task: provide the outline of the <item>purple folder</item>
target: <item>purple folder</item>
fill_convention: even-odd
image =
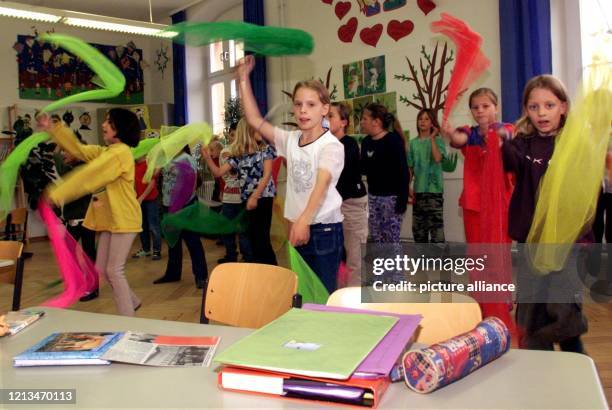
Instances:
[[[362,378],[374,378],[388,375],[404,351],[406,347],[422,318],[422,315],[410,315],[368,310],[329,306],[323,305],[306,303],[301,308],[313,311],[320,311],[371,314],[397,317],[399,319],[387,334],[361,363],[353,374],[353,377]]]

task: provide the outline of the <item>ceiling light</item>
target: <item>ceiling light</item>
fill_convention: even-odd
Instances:
[[[55,23],[62,23],[67,25],[85,28],[118,32],[146,36],[153,36],[169,38],[176,36],[178,33],[164,30],[169,27],[166,25],[118,18],[70,11],[66,10],[57,10],[34,6],[26,6],[21,4],[2,1],[0,4],[0,16],[15,17]]]
[[[0,5],[0,16],[20,18],[33,20],[47,22],[55,23],[61,20],[62,16],[56,13],[42,12],[38,12],[33,10],[28,6],[18,4],[2,2]]]

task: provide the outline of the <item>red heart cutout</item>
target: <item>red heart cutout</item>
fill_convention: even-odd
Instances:
[[[352,42],[354,36],[357,30],[358,22],[356,17],[352,17],[346,24],[341,26],[338,30],[338,36],[341,41],[348,43]]]
[[[365,28],[361,30],[360,35],[361,40],[365,43],[374,47],[376,47],[378,41],[382,33],[383,29],[383,24],[377,24],[369,28]]]
[[[343,1],[339,2],[335,5],[335,13],[337,17],[341,20],[347,14],[351,8],[351,3],[349,2],[341,2]]]
[[[417,4],[421,11],[426,15],[434,9],[436,8],[436,4],[431,0],[417,0]]]
[[[322,0],[322,2],[330,5],[332,4],[333,0]]]
[[[406,20],[402,22],[395,20],[391,20],[387,26],[387,31],[388,35],[396,41],[408,35],[412,32],[414,28],[414,23],[410,20]]]

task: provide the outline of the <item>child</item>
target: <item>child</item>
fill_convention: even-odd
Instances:
[[[459,204],[463,209],[465,237],[468,244],[476,244],[467,249],[471,252],[484,252],[488,253],[487,269],[483,271],[472,270],[469,277],[472,282],[483,280],[492,283],[507,283],[512,281],[512,264],[510,250],[511,239],[508,235],[508,208],[513,186],[510,175],[504,172],[501,154],[501,140],[512,133],[512,125],[497,122],[498,106],[497,95],[490,88],[480,88],[471,93],[469,100],[470,110],[477,125],[472,127],[463,126],[454,130],[449,122],[443,125],[444,134],[450,138],[452,147],[460,148],[464,156],[464,185]],[[477,292],[472,295],[479,301],[483,317],[495,316],[501,319],[512,333],[516,331],[511,315],[511,294],[506,292]],[[484,251],[480,244],[485,244]]]
[[[480,88],[471,93],[469,100],[469,104],[472,115],[478,125],[472,127],[464,126],[454,130],[450,123],[444,124],[444,134],[450,138],[452,147],[460,148],[465,158],[464,163],[464,170],[463,191],[459,200],[459,205],[463,208],[464,230],[467,243],[479,243],[488,242],[481,237],[481,227],[491,228],[485,214],[481,214],[481,210],[487,213],[492,210],[483,206],[483,198],[490,187],[491,174],[483,171],[486,161],[495,157],[489,156],[490,150],[499,150],[499,135],[507,135],[512,133],[512,125],[497,123],[498,105],[498,98],[494,91],[488,88]],[[512,189],[512,185],[509,175],[505,175],[503,182],[502,202],[489,204],[487,200],[487,206],[499,207],[505,215],[507,211]],[[501,165],[497,164],[487,164],[494,168]],[[506,237],[506,228],[502,228]]]
[[[188,145],[162,170],[162,202],[164,214],[168,212],[175,212],[199,200],[195,193],[198,168],[197,162],[191,154]],[[168,250],[168,262],[164,275],[153,282],[153,284],[160,284],[180,281],[182,274],[182,261],[183,257],[182,240],[186,244],[191,258],[192,272],[194,276],[196,287],[202,289],[208,274],[206,258],[199,234],[188,230],[182,230],[178,242]],[[179,187],[189,179],[189,175],[193,181],[193,186]],[[183,196],[187,191],[187,198]]]
[[[344,245],[346,254],[346,266],[352,278],[359,275],[361,271],[361,245],[367,243],[368,227],[367,223],[368,217],[368,201],[365,187],[362,181],[360,169],[360,151],[356,140],[346,135],[346,129],[349,120],[350,110],[346,104],[333,102],[331,105],[328,116],[331,132],[343,144],[345,159],[344,167],[337,183],[336,187],[343,200],[341,210],[344,217],[343,226]],[[349,286],[351,281],[349,278]]]
[[[141,208],[143,219],[142,231],[140,237],[142,248],[131,257],[136,258],[151,256],[151,235],[153,239],[153,249],[152,260],[161,260],[161,231],[159,219],[157,180],[158,173],[156,172],[150,182],[145,185],[142,180],[147,169],[146,157],[143,157],[136,161],[135,168],[135,188]]]
[[[421,109],[417,115],[418,138],[414,138],[409,142],[408,159],[408,165],[414,178],[414,196],[412,228],[415,243],[441,243],[445,242],[443,215],[443,183],[441,162],[446,154],[445,146],[439,134],[439,125],[434,113],[429,109]]]
[[[525,243],[531,227],[536,206],[539,184],[547,169],[555,147],[555,138],[562,130],[569,108],[569,99],[564,86],[558,79],[550,75],[541,75],[531,79],[526,85],[523,96],[523,115],[516,124],[516,136],[503,144],[503,156],[505,169],[516,174],[516,186],[510,202],[509,218],[512,222],[509,226],[510,237],[520,243]],[[517,323],[524,332],[520,345],[528,349],[554,350],[553,343],[559,342],[561,350],[584,353],[580,335],[586,331],[586,319],[582,314],[580,304],[548,303],[518,303],[516,314]]]
[[[213,174],[217,177],[228,173],[233,170],[238,172],[241,189],[241,208],[246,208],[248,223],[248,235],[252,251],[252,258],[249,262],[277,265],[276,257],[270,241],[270,233],[273,201],[276,191],[275,186],[271,179],[272,171],[272,162],[276,155],[274,149],[269,145],[263,142],[260,135],[243,119],[238,123],[235,142],[230,146],[228,158],[221,167],[217,167],[211,157],[209,150],[203,150],[202,154]]]
[[[244,208],[241,195],[241,179],[240,181],[238,170],[232,169],[223,175],[224,185],[221,199],[223,204],[221,211],[222,215],[230,219],[237,217]],[[236,234],[223,235],[223,241],[226,251],[225,257],[219,259],[218,263],[237,262]],[[235,146],[237,124],[230,125],[229,139],[232,144],[220,151],[219,162],[218,166],[223,167],[227,162],[232,153],[237,151],[237,146]],[[251,245],[247,233],[238,233],[238,239],[240,252],[244,261],[252,261]]]
[[[367,177],[369,197],[369,229],[372,240],[376,243],[399,243],[401,228],[404,214],[407,208],[409,187],[409,177],[403,133],[398,121],[383,105],[371,103],[364,108],[360,124],[362,130],[368,134],[363,141],[361,147],[361,163],[362,171]],[[392,125],[395,132],[388,130]]]
[[[217,139],[212,139],[208,147],[210,151],[210,155],[215,165],[219,166],[220,160],[220,155],[223,148],[223,144]],[[216,202],[221,202],[221,196],[223,192],[224,186],[224,182],[223,178],[219,177],[215,177],[214,182],[215,180],[214,187],[211,199]],[[220,206],[216,206],[219,208],[218,212],[220,212]]]
[[[96,266],[113,288],[113,296],[120,315],[132,316],[142,303],[130,288],[124,273],[125,263],[137,233],[141,231],[142,221],[141,210],[136,198],[134,187],[134,162],[130,147],[136,147],[140,138],[140,128],[135,114],[128,110],[120,108],[112,108],[108,113],[102,125],[103,138],[109,147],[81,144],[69,129],[59,124],[52,125],[48,116],[44,115],[39,117],[39,126],[51,134],[53,138],[62,148],[87,164],[75,171],[61,184],[50,189],[47,197],[54,203],[60,206],[91,192],[92,198],[82,225],[89,229],[100,232],[96,260]]]
[[[293,113],[298,124],[299,130],[290,132],[275,127],[264,119],[260,113],[252,91],[249,75],[254,66],[253,56],[248,56],[240,62],[237,70],[241,96],[247,121],[254,128],[270,143],[276,147],[277,153],[287,159],[287,189],[284,216],[291,222],[289,240],[306,262],[319,277],[330,293],[336,289],[337,283],[336,278],[341,259],[343,239],[341,206],[342,198],[335,187],[344,164],[344,147],[322,124],[324,117],[328,114],[330,101],[328,90],[318,81],[301,81],[293,88]]]

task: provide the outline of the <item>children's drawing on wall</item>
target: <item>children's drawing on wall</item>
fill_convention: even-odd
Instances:
[[[379,56],[364,60],[364,94],[373,94],[386,92],[385,58],[384,56]]]
[[[95,75],[84,62],[67,51],[50,43],[36,40],[32,35],[17,35],[17,42],[12,46],[17,53],[19,90],[19,99],[54,100],[85,91],[97,88],[93,81]],[[123,93],[107,102],[117,104],[134,103],[141,104],[144,100],[144,94],[142,50],[137,48],[131,40],[126,46],[114,46],[95,44],[90,44],[109,58],[113,63],[119,67],[126,79],[126,86]]]
[[[379,14],[381,10],[380,2],[377,0],[357,0],[357,2],[362,13],[369,17]]]
[[[385,106],[389,111],[391,113],[397,118],[397,109],[396,96],[396,92],[388,92],[390,93],[377,94],[373,96],[373,102],[378,103]]]
[[[362,131],[360,125],[361,116],[366,105],[373,102],[373,96],[369,95],[371,96],[366,96],[353,99],[353,116],[352,114],[354,125],[354,130],[355,134],[362,134]]]
[[[354,108],[353,104],[353,100],[344,100],[339,102],[345,105],[349,108],[350,114],[348,119],[348,123],[346,129],[346,134],[348,135],[352,135],[356,133],[354,123],[355,125],[353,114]]]
[[[357,97],[363,95],[363,61],[359,61],[348,64],[343,65],[343,72],[344,94],[346,99],[351,98]]]
[[[139,121],[141,131],[151,128],[150,116],[149,115],[148,107],[144,105],[140,106],[130,107],[130,110],[135,113]]]
[[[160,138],[160,130],[158,129],[148,129],[144,130],[144,138]]]

